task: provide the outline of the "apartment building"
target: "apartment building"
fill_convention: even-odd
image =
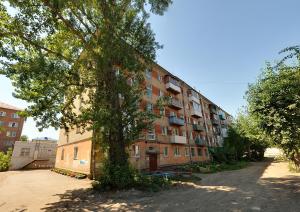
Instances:
[[[155,64],[152,68],[145,70],[145,94],[140,105],[141,109],[148,110],[161,116],[155,121],[151,130],[145,131],[140,136],[129,149],[130,161],[132,165],[138,169],[146,169],[152,171],[156,170],[160,167],[174,165],[183,164],[191,162],[210,160],[208,147],[222,146],[223,140],[226,136],[228,127],[231,121],[231,116],[223,110],[186,83],[170,73],[159,65]],[[79,129],[74,129],[67,132],[61,129],[56,160],[56,167],[90,174],[91,158],[91,142],[92,132],[86,132],[81,134]],[[168,104],[162,110],[155,107],[157,100],[164,96],[169,98]],[[98,156],[95,162],[95,168],[101,167],[101,153],[98,152]],[[77,102],[75,105],[81,104]]]
[[[16,141],[20,140],[20,138],[22,131],[24,120],[24,118],[20,117],[17,113],[17,112],[22,110],[20,109],[2,102],[0,102],[0,129],[1,127],[0,134],[0,151],[7,151],[8,149],[13,147],[15,142]]]

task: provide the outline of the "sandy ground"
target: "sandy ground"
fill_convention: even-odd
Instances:
[[[133,190],[124,192],[104,193],[96,193],[90,190],[88,180],[78,180],[54,173],[47,170],[10,172],[0,173],[0,211],[37,211],[41,210],[46,211],[173,211],[247,211],[268,211],[272,212],[281,211],[287,212],[300,211],[300,174],[290,173],[287,167],[287,163],[281,162],[273,162],[270,161],[254,163],[242,170],[222,172],[214,174],[200,175],[204,179],[197,184],[191,183],[175,186],[171,189],[156,193],[146,193]]]

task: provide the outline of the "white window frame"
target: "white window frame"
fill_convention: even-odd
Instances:
[[[166,126],[161,126],[162,131],[162,135],[165,136],[167,136],[168,132],[168,130]]]
[[[20,156],[23,157],[28,157],[30,154],[30,148],[21,148],[20,152]]]
[[[13,113],[12,115],[11,113],[11,117],[15,119],[21,118],[20,117],[17,113]]]
[[[185,156],[189,156],[190,152],[189,147],[185,147]]]
[[[138,145],[133,145],[133,157],[138,158],[140,157],[140,146]]]
[[[9,122],[8,126],[10,127],[17,128],[18,126],[18,122]],[[14,125],[14,126],[13,127],[13,125]]]
[[[145,72],[146,78],[150,80],[151,78],[152,80],[152,72],[151,68],[146,68]]]
[[[164,147],[163,150],[163,155],[164,157],[168,157],[168,147]]]
[[[6,112],[2,111],[0,111],[0,117],[5,117],[6,116]]]

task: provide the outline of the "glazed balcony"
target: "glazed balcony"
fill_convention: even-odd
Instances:
[[[199,117],[197,118],[202,117],[202,111],[198,109],[198,110],[193,108],[189,111],[191,111],[191,116],[197,117]]]
[[[183,118],[179,118],[175,116],[170,116],[169,119],[169,124],[172,125],[184,126],[185,121],[184,120]]]
[[[194,92],[196,91],[190,90],[189,93],[189,101],[193,102],[197,102],[195,103],[200,104],[200,99],[198,93]]]
[[[217,110],[216,105],[211,104],[210,107],[210,112],[214,114],[217,114]]]
[[[166,79],[165,84],[166,82],[166,89],[171,92],[176,93],[176,94],[181,93],[181,89],[178,81],[173,78],[169,76],[167,76]]]
[[[196,131],[204,131],[205,130],[203,125],[197,124],[193,124],[193,130]]]
[[[198,137],[196,138],[195,139],[195,144],[199,146],[206,146],[206,143],[202,138]]]
[[[219,125],[219,121],[215,119],[212,119],[211,121],[213,125]]]
[[[224,114],[220,114],[219,116],[220,120],[226,120],[225,115]]]
[[[173,98],[171,98],[169,102],[169,106],[176,109],[182,109],[183,107],[183,106],[182,102],[177,99]]]
[[[173,135],[170,137],[170,142],[176,144],[187,144],[187,140],[186,137],[183,136]]]

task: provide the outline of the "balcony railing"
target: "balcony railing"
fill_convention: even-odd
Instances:
[[[210,107],[210,112],[214,114],[217,114],[217,109],[215,105],[211,104]]]
[[[170,139],[171,144],[172,143],[179,144],[187,144],[187,140],[186,137],[182,136],[174,135],[172,135]]]
[[[166,79],[166,89],[172,92],[176,93],[180,93],[181,91],[181,89],[178,81],[169,76]]]
[[[193,101],[199,104],[200,104],[200,102],[199,97],[193,96],[195,95],[190,95],[189,97],[189,101]]]
[[[211,121],[213,125],[219,125],[219,121],[215,119],[212,119]]]
[[[169,123],[172,125],[184,126],[185,121],[184,120],[183,118],[179,118],[175,116],[170,116],[169,119]]]
[[[155,141],[156,139],[156,135],[154,134],[147,134],[146,138],[148,139],[146,140]]]
[[[202,117],[202,111],[201,110],[193,109],[192,107],[191,112],[191,116],[200,117]]]
[[[182,109],[183,107],[183,106],[182,102],[174,98],[171,98],[169,102],[169,106],[170,106],[177,109]]]
[[[198,137],[196,137],[195,140],[195,144],[199,146],[205,146],[206,144],[206,143],[202,138]]]
[[[204,131],[204,126],[199,124],[193,124],[193,130],[198,131]]]

